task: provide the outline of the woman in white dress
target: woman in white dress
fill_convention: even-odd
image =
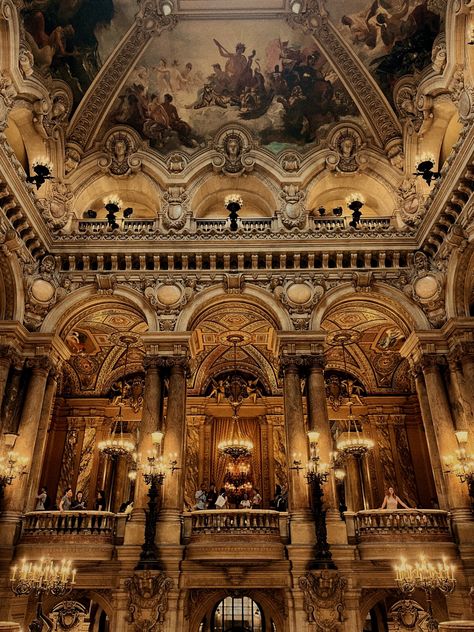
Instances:
[[[396,495],[393,487],[389,487],[387,493],[384,498],[383,505],[382,503],[381,509],[386,509],[390,511],[396,511],[400,504],[402,508],[407,509],[411,509]]]

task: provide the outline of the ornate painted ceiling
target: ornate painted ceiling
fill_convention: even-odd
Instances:
[[[107,106],[94,136],[103,137],[110,128],[118,124],[132,128],[157,151],[165,155],[177,149],[192,153],[206,146],[223,125],[242,125],[274,154],[292,147],[300,151],[323,144],[330,127],[338,122],[357,123],[364,129],[374,132],[378,122],[369,120],[381,106],[386,108],[394,133],[398,125],[391,108],[394,84],[399,77],[421,70],[430,63],[433,44],[442,29],[443,11],[434,0],[352,0],[322,4],[312,1],[320,15],[329,17],[329,31],[317,28],[311,34],[299,24],[301,16],[291,16],[286,2],[237,3],[181,1],[175,6],[178,20],[170,19],[156,37],[140,37],[135,18],[138,6],[127,0],[32,0],[26,4],[23,14],[26,40],[34,57],[36,68],[44,74],[65,81],[72,90],[76,115],[71,128],[72,138],[79,138],[80,119],[87,112],[91,95],[107,72],[113,73],[108,85]],[[363,103],[364,91],[352,66],[380,88],[379,97],[382,105],[374,103],[372,109]],[[146,19],[147,3],[141,2],[140,21]]]

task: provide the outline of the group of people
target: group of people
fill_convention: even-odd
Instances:
[[[260,509],[262,504],[262,498],[257,488],[253,488],[251,492],[240,495],[233,494],[229,495],[225,487],[220,488],[218,493],[215,483],[211,483],[208,491],[202,482],[195,493],[195,498],[196,502],[193,508],[196,510],[203,510],[210,509],[210,510],[235,508],[236,509]]]
[[[75,496],[71,487],[68,487],[61,498],[57,510],[62,511],[87,510],[87,502],[82,491],[77,491]],[[51,507],[51,501],[46,486],[43,486],[36,498],[36,502],[35,511],[48,511]],[[106,511],[107,504],[104,490],[98,490],[96,498],[94,502],[94,511]]]

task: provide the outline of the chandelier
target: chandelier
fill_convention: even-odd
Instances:
[[[242,343],[244,336],[237,334],[233,334],[227,338],[233,344],[233,372],[226,386],[225,394],[227,399],[233,410],[232,423],[232,432],[230,437],[217,445],[220,452],[234,460],[246,458],[250,458],[254,446],[251,440],[241,438],[239,430],[238,411],[246,395],[246,383],[237,372],[237,344]]]
[[[124,372],[122,382],[120,398],[118,402],[119,408],[119,412],[113,423],[112,430],[109,438],[99,442],[98,447],[99,451],[112,457],[129,456],[133,455],[136,448],[134,442],[124,437],[123,428],[124,428],[123,411],[125,404],[125,388],[126,384],[125,380],[127,373],[129,349],[140,345],[140,340],[138,335],[131,333],[120,333],[111,335],[111,341],[118,346],[126,349],[125,353]]]
[[[361,457],[374,447],[374,441],[363,434],[359,429],[359,425],[352,412],[352,401],[349,401],[349,412],[348,427],[347,431],[341,434],[336,445],[338,451],[347,456]],[[354,335],[357,332],[342,331],[340,332],[334,332],[332,338],[332,344],[337,344],[341,346],[342,350],[344,366],[344,372],[347,376],[346,342],[350,344],[357,339]]]
[[[72,568],[72,564],[71,560],[63,560],[60,564],[43,558],[35,562],[23,561],[20,567],[12,566],[10,582],[12,591],[18,596],[33,593],[39,595],[44,593],[48,593],[55,596],[63,596],[70,591],[75,582],[76,570]]]

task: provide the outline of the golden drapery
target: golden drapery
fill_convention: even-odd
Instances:
[[[261,492],[262,488],[262,470],[261,437],[259,420],[256,418],[239,418],[237,429],[234,425],[235,423],[232,418],[216,418],[212,421],[211,444],[211,482],[215,483],[218,490],[224,486],[224,478],[228,457],[224,457],[219,453],[218,446],[220,442],[235,436],[239,438],[252,440],[254,447],[251,456],[249,460],[251,468],[251,478],[253,482],[253,486]],[[268,455],[262,457],[268,459]]]

